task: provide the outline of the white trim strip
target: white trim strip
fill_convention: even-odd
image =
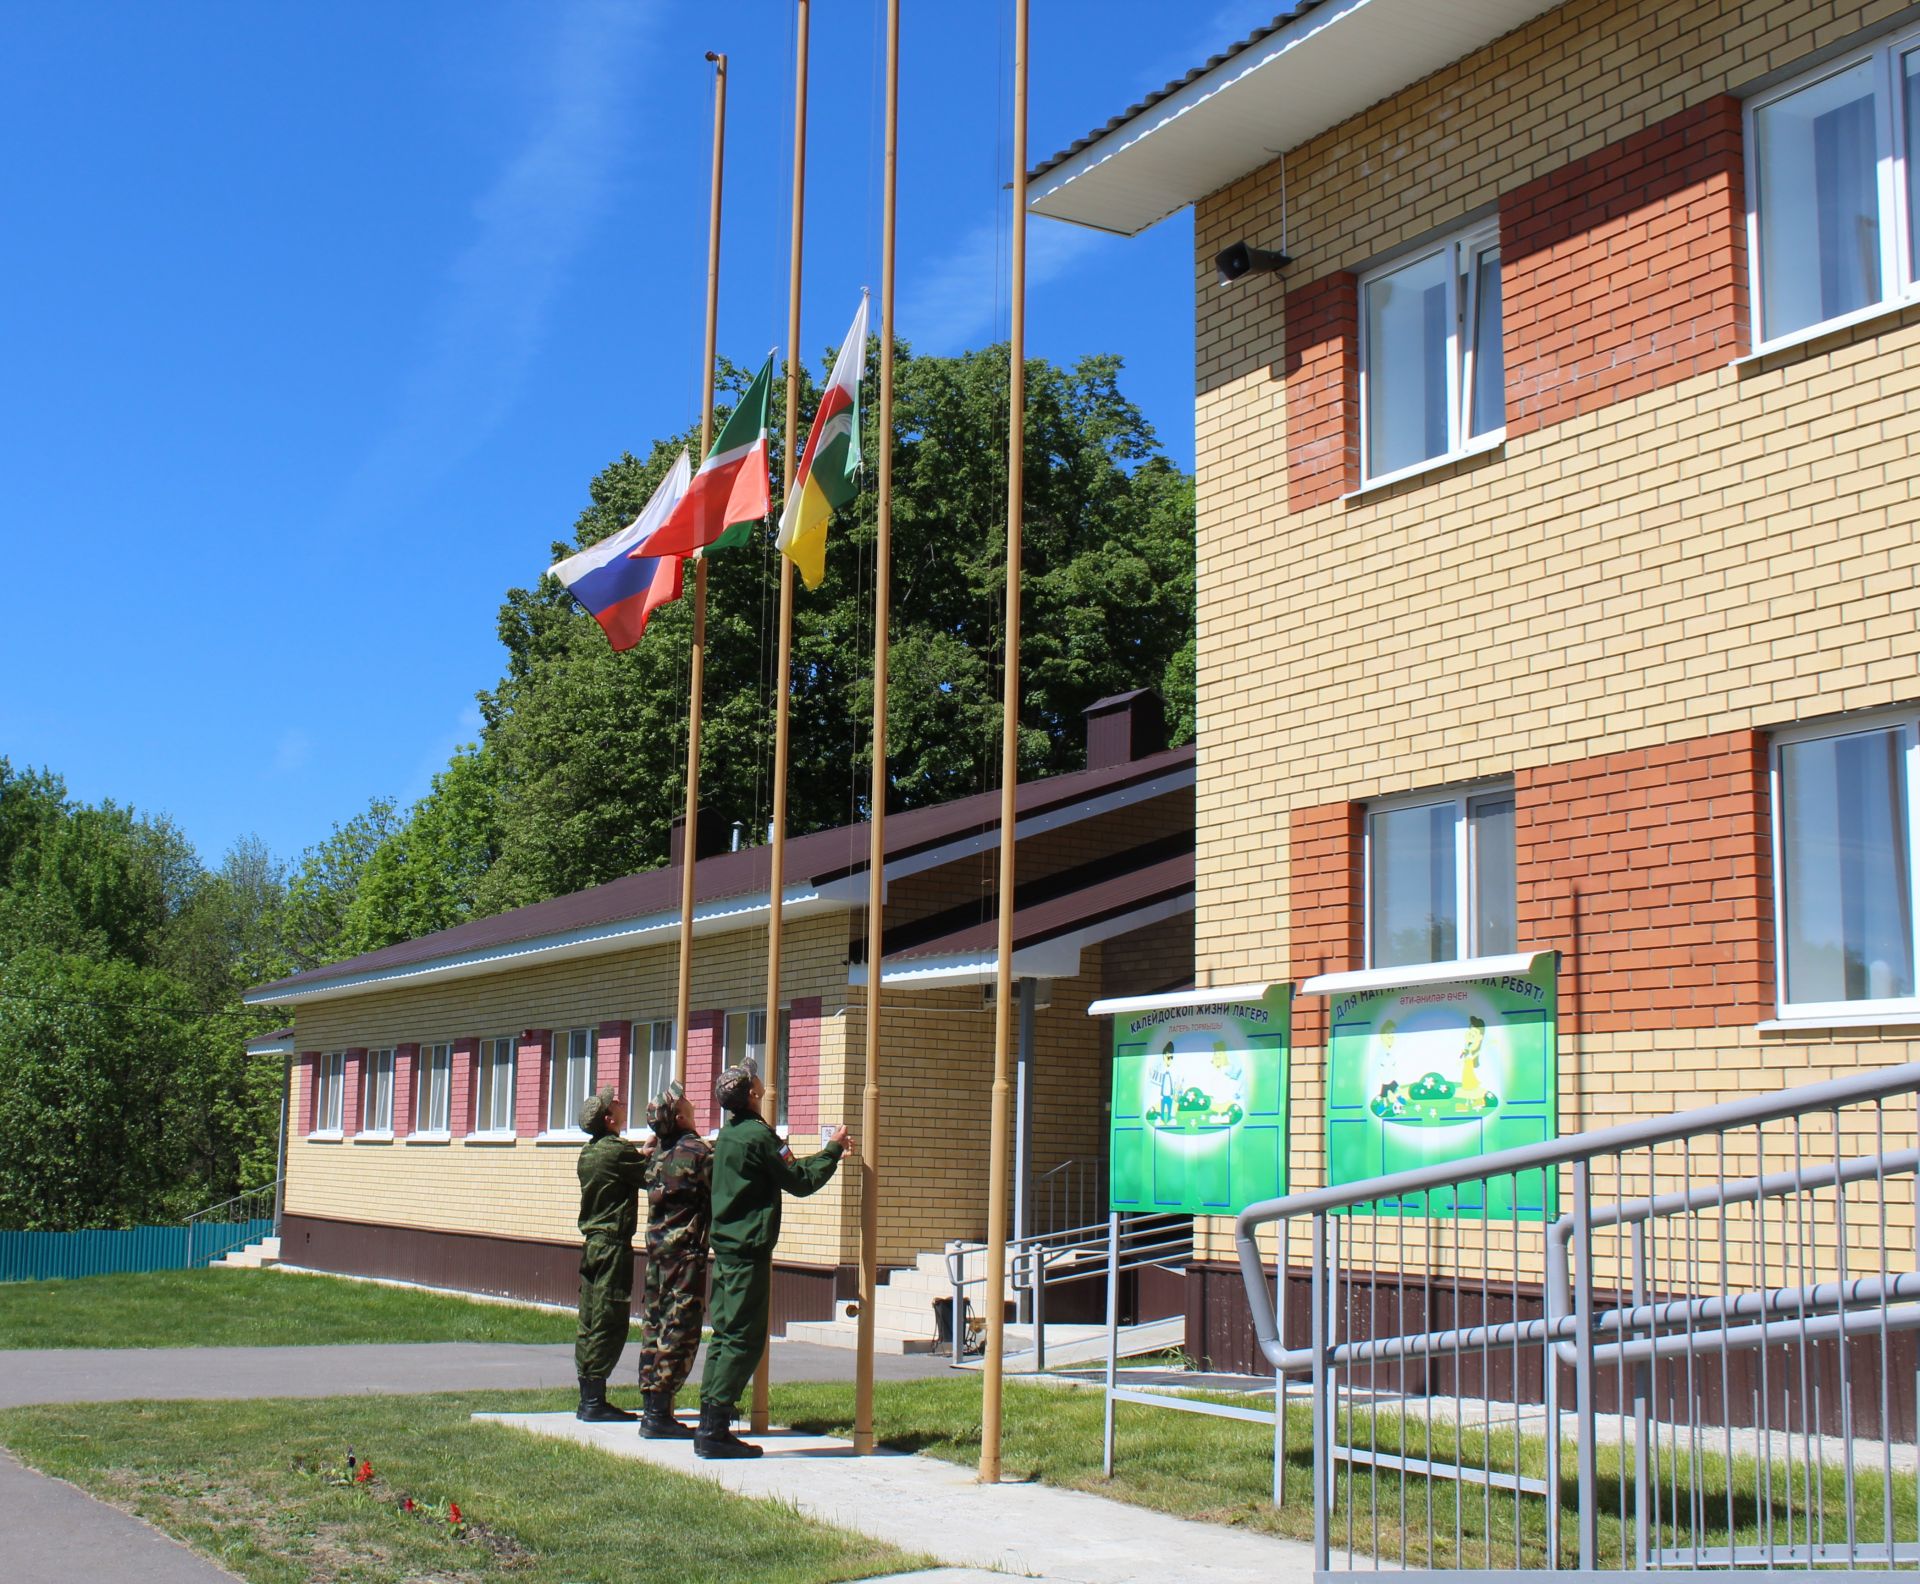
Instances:
[[[1299,986],[1301,995],[1329,995],[1473,980],[1528,973],[1548,951],[1536,950],[1512,954],[1320,975],[1307,980]]]
[[[1200,987],[1190,990],[1136,997],[1118,997],[1095,1001],[1086,1009],[1089,1016],[1123,1015],[1190,1005],[1209,1004],[1257,1004],[1273,984],[1285,981],[1275,981],[1220,987]]]

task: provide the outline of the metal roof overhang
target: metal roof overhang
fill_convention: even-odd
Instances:
[[[1212,68],[1172,86],[1037,169],[1030,179],[1029,204],[1033,213],[1112,233],[1137,234],[1342,121],[1555,7],[1559,0],[1324,0],[1321,4],[1245,45]]]

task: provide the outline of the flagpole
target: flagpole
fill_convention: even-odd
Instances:
[[[1013,997],[1013,940],[1020,683],[1021,541],[1023,520],[1025,379],[1024,368],[1027,189],[1027,88],[1028,0],[1015,0],[1015,31],[1008,472],[1002,768],[995,1018],[995,1059],[991,1106],[986,1288],[987,1344],[983,1375],[982,1440],[979,1475],[982,1482],[997,1483],[1001,1476],[1001,1455],[1009,1122],[1009,1062]]]
[[[686,1079],[690,1021],[694,894],[699,802],[699,777],[705,634],[707,569],[704,557],[695,562],[689,694],[689,720],[685,818],[682,836],[682,873],[675,1031],[675,1074],[683,1083]],[[726,55],[708,52],[705,58],[714,64],[714,120],[704,356],[701,454],[704,458],[712,444],[727,63]]]
[[[891,570],[892,453],[895,241],[900,11],[899,0],[887,0],[887,62],[883,188],[880,383],[877,428],[879,445],[875,588],[875,628],[865,1010],[865,1071],[860,1138],[861,1220],[854,1452],[865,1455],[873,1451],[873,1385],[881,1135],[880,1120],[881,1000],[887,764],[887,663]]]
[[[770,869],[765,1051],[769,1052],[764,1105],[767,1119],[777,1125],[780,1073],[778,1056],[781,983],[782,915],[787,815],[794,565],[786,553],[776,553],[780,576],[778,659]],[[791,490],[798,461],[796,449],[800,377],[801,290],[810,7],[810,0],[797,0],[787,374],[783,462],[783,498]],[[770,1341],[764,1348],[754,1376],[750,1424],[752,1433],[765,1434],[769,1421]]]

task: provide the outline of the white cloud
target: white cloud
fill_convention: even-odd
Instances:
[[[484,441],[511,412],[544,339],[551,304],[571,262],[610,205],[616,176],[633,143],[627,124],[641,76],[634,59],[655,9],[650,0],[579,0],[551,12],[551,48],[531,64],[537,108],[525,140],[474,203],[472,233],[449,265],[441,305],[423,332],[423,345],[388,425],[350,477],[333,515],[345,527],[442,478]]]
[[[1006,224],[988,223],[971,229],[944,257],[921,269],[898,312],[900,334],[919,352],[946,355],[1005,338],[1011,290],[1010,232]],[[1088,230],[1044,221],[1030,221],[1028,228],[1027,276],[1029,316],[1035,291],[1083,264],[1093,252],[1114,240]]]

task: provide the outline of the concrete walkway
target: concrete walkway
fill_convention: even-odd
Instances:
[[[1197,1584],[1275,1584],[1276,1580],[1311,1580],[1312,1550],[1303,1544],[1173,1517],[1090,1494],[1025,1483],[982,1486],[971,1469],[924,1456],[891,1452],[856,1458],[845,1440],[785,1433],[759,1438],[767,1453],[761,1459],[707,1462],[694,1458],[690,1441],[643,1441],[630,1426],[586,1425],[565,1414],[513,1415],[475,1414],[475,1419],[587,1445],[713,1481],[743,1495],[781,1500],[818,1519],[924,1553],[960,1568],[997,1570],[1054,1584],[1164,1584],[1172,1578]],[[953,1573],[929,1575],[951,1582]]]
[[[9,1584],[67,1584],[80,1579],[137,1580],[144,1584],[233,1584],[236,1577],[134,1517],[95,1499],[73,1486],[28,1469],[0,1449],[0,1555],[5,1557],[4,1575]]]
[[[340,1396],[367,1394],[404,1395],[488,1389],[573,1388],[576,1382],[571,1344],[409,1343],[291,1347],[0,1351],[0,1408],[42,1403]],[[838,1349],[775,1341],[771,1368],[776,1381],[852,1380],[855,1355]],[[876,1357],[875,1374],[886,1381],[946,1375],[946,1361],[912,1356]],[[630,1345],[612,1391],[616,1400],[634,1407],[637,1348]]]

